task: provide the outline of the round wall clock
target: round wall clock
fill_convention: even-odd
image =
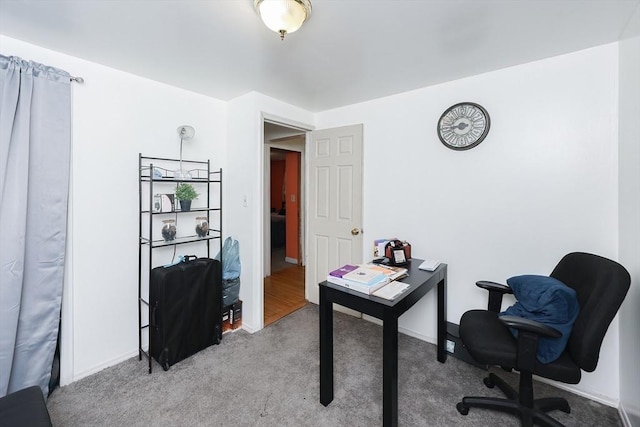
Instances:
[[[490,117],[486,110],[480,105],[470,102],[464,102],[453,105],[444,112],[438,121],[437,128],[438,135],[442,143],[449,148],[456,150],[465,150],[473,148],[482,142],[488,133],[490,128]]]

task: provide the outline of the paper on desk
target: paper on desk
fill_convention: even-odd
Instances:
[[[410,287],[410,285],[402,282],[397,281],[393,281],[388,284],[377,290],[372,295],[379,297],[387,299],[392,300],[408,288]]]

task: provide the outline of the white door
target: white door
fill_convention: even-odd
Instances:
[[[326,279],[328,272],[346,264],[357,264],[363,262],[362,211],[362,157],[363,141],[362,124],[310,132],[310,144],[307,149],[309,166],[308,171],[308,212],[307,216],[308,232],[307,236],[306,297],[309,301],[317,304],[319,300],[318,284]]]

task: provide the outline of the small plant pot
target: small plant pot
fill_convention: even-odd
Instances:
[[[192,200],[180,200],[180,203],[181,211],[187,212],[190,211],[191,205]]]

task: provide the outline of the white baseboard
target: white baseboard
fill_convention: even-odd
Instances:
[[[591,393],[576,389],[566,384],[545,378],[534,376],[536,380],[552,385],[556,387],[577,395],[586,398],[603,404],[611,407],[618,408],[619,406],[619,401],[615,399],[612,399],[606,396]]]
[[[243,323],[241,329],[247,331],[247,332],[252,334],[258,331],[258,329],[244,322]]]
[[[640,426],[640,414],[635,414],[631,412],[627,412],[627,411],[622,402],[621,401],[618,410],[619,414],[623,423],[623,427],[635,427]],[[629,408],[632,410],[634,408]]]
[[[384,325],[383,324],[382,320],[365,314],[361,314],[363,319],[380,326]]]
[[[73,374],[73,378],[71,382],[74,382],[110,367],[120,363],[133,357],[138,357],[138,352],[136,349],[135,351],[128,353],[122,355],[94,366],[86,370],[81,372],[77,372]],[[142,367],[142,360],[141,362],[141,369],[146,372],[146,370]],[[143,356],[143,361],[146,360]]]
[[[625,410],[624,409],[622,402],[618,407],[618,411],[624,427],[633,427],[629,418]]]
[[[399,326],[397,331],[404,334],[435,345],[437,340],[433,337],[424,335],[414,330]],[[382,326],[383,324],[382,320],[368,315],[363,314],[362,318],[375,324]]]
[[[437,341],[437,339],[431,336],[427,336],[420,333],[416,331],[403,327],[399,326],[398,331],[404,334],[430,343],[435,345]]]
[[[285,262],[295,264],[297,265],[298,264],[298,260],[293,258],[285,257]]]

